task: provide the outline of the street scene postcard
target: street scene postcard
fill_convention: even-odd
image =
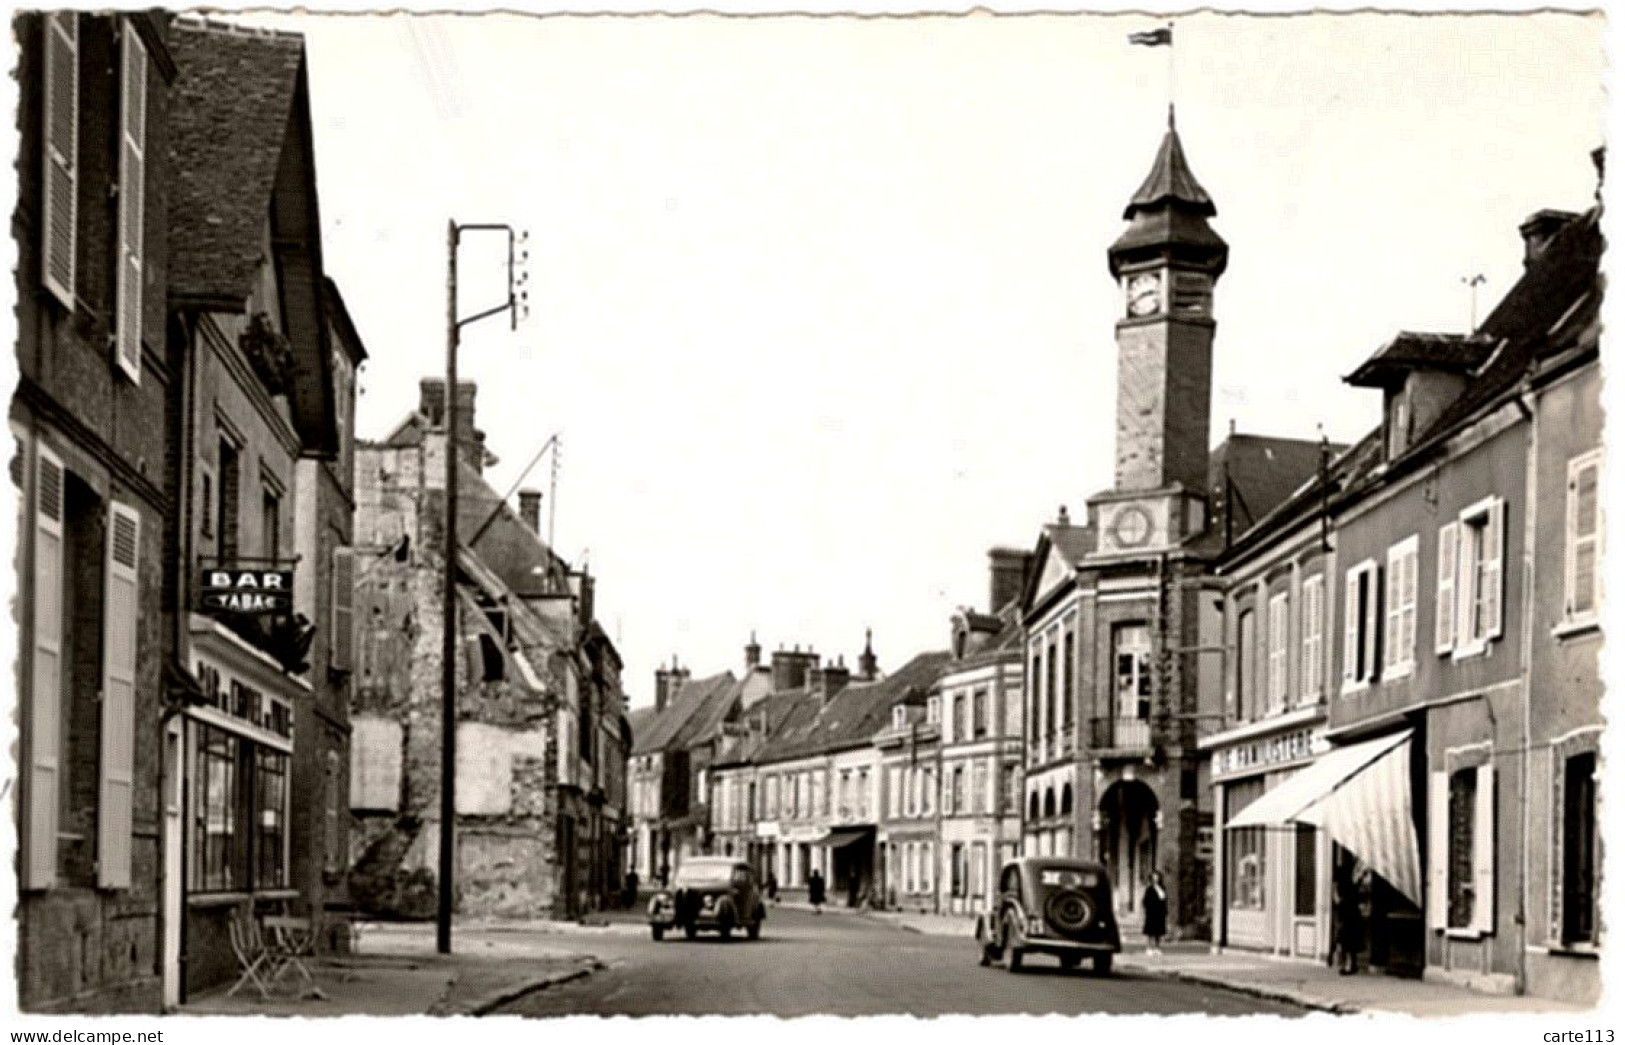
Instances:
[[[1366,11],[597,9],[565,11],[15,8],[11,13],[10,437],[2,657],[9,665],[4,883],[10,1041],[156,1043],[314,1035],[399,1034],[639,1033],[566,1017],[1052,1017],[933,1025],[961,1033],[1429,1036],[1461,1025],[1506,1041],[1613,1044],[1607,925],[1620,907],[1610,705],[1607,404],[1608,19],[1602,10]],[[676,1034],[797,1039],[927,1033],[925,1023],[707,1020]]]

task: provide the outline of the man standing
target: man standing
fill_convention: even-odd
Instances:
[[[808,877],[808,898],[814,909],[815,915],[821,913],[821,907],[825,899],[825,884],[821,871],[815,868]]]

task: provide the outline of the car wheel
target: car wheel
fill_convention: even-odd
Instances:
[[[693,940],[697,938],[698,931],[696,926],[692,923],[688,923],[684,928],[685,937],[689,940]]]
[[[1064,955],[1059,958],[1061,968],[1065,970],[1075,970],[1081,962],[1083,956],[1077,955]]]
[[[1107,975],[1111,972],[1112,964],[1112,953],[1102,953],[1094,956],[1093,961],[1093,970],[1096,975]]]
[[[651,926],[652,939],[657,942],[662,941],[665,933],[665,927],[660,925]]]
[[[761,919],[759,918],[746,927],[747,938],[752,941],[760,939],[761,927]]]

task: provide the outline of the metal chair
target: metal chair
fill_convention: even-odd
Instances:
[[[268,983],[273,986],[290,970],[295,971],[303,982],[298,995],[303,998],[307,992],[316,997],[325,997],[324,993],[317,987],[305,960],[314,957],[315,933],[312,919],[304,917],[282,916],[266,916],[260,921],[269,936],[268,950],[270,967]]]
[[[229,998],[246,984],[252,984],[259,993],[262,1000],[269,999],[269,987],[263,976],[272,964],[272,956],[265,944],[259,924],[251,910],[240,908],[233,912],[228,922],[228,932],[232,949],[238,962],[240,973],[238,980],[226,993]]]

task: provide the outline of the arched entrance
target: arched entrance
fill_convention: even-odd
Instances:
[[[1145,887],[1146,877],[1155,866],[1156,857],[1158,801],[1152,789],[1143,782],[1135,780],[1119,780],[1110,785],[1101,796],[1098,811],[1099,820],[1098,851],[1112,878],[1116,909],[1120,912],[1132,912],[1138,909],[1140,894]]]

